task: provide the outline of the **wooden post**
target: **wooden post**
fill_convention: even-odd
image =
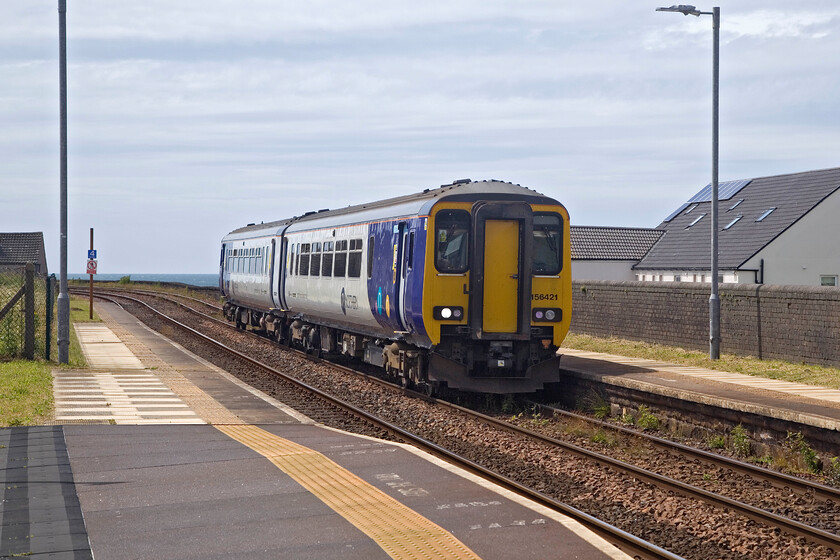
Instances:
[[[90,274],[89,289],[89,319],[93,320],[93,274]],[[94,250],[94,228],[90,227],[90,250]]]

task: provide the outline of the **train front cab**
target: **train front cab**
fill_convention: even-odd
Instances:
[[[441,202],[431,211],[426,260],[427,296],[424,300],[424,315],[433,319],[426,325],[434,347],[429,364],[429,379],[462,390],[495,393],[513,393],[534,391],[559,380],[559,365],[556,350],[568,332],[571,312],[571,289],[568,214],[562,205],[487,200],[474,202]]]

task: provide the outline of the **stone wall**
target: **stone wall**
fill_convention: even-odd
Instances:
[[[818,364],[840,366],[840,288],[739,284],[722,284],[720,288],[721,310],[721,352]],[[709,350],[709,306],[710,284],[579,281],[573,283],[572,332],[604,337],[613,336],[627,339],[660,343],[705,351]]]

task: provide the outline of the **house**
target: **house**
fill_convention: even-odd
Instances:
[[[570,226],[570,233],[572,268],[572,280],[602,280],[625,281],[637,280],[633,268],[660,238],[665,233],[659,229],[614,227]]]
[[[43,234],[42,232],[31,232],[27,233],[0,233],[0,270],[23,267],[27,262],[33,262],[36,274],[44,275],[48,274]]]
[[[731,283],[758,283],[821,286],[837,286],[840,273],[840,192],[840,168],[820,170],[720,183],[718,213],[719,281]],[[633,268],[637,281],[710,282],[711,228],[711,186],[707,186],[678,208],[657,227],[664,235]]]

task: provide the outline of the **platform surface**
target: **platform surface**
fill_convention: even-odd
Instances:
[[[93,367],[85,371],[55,371],[57,426],[0,428],[0,479],[4,483],[0,505],[0,557],[25,554],[35,558],[116,560],[143,558],[219,559],[224,558],[368,559],[383,558],[544,558],[627,559],[625,555],[573,521],[408,446],[350,434],[321,426],[163,338],[114,305],[96,304],[105,325],[86,329],[82,344]]]
[[[561,375],[571,375],[600,382],[703,404],[831,430],[840,430],[840,390],[748,375],[673,364],[647,359],[626,357],[562,347],[558,352],[562,355],[560,361]]]

